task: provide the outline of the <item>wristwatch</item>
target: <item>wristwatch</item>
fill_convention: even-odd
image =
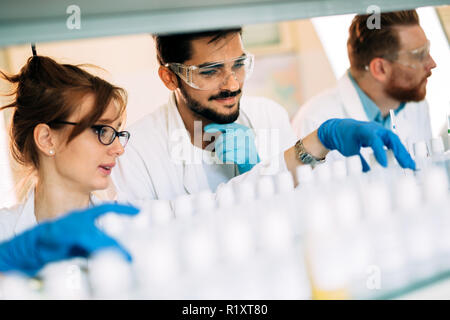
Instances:
[[[325,158],[321,159],[319,159],[308,153],[304,147],[302,139],[299,139],[295,145],[295,152],[297,157],[302,163],[311,165],[313,167],[317,165],[325,162]]]

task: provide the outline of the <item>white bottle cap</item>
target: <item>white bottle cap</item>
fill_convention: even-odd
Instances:
[[[226,184],[219,187],[216,194],[216,197],[219,207],[223,207],[221,208],[233,206],[235,202],[233,190],[231,186],[232,185]]]
[[[346,158],[347,167],[347,171],[349,176],[360,175],[362,172],[362,163],[359,155],[354,155],[356,156],[353,156]]]
[[[314,181],[314,177],[312,169],[313,168],[309,165],[299,165],[301,166],[297,166],[296,170],[297,180],[300,187],[304,185],[309,185],[313,183]]]
[[[189,268],[194,271],[201,271],[203,272],[209,270],[210,268],[215,262],[217,258],[217,245],[215,239],[211,233],[211,230],[208,230],[204,227],[198,227],[190,230],[183,241],[184,247],[184,252],[185,258]]]
[[[143,251],[139,257],[136,257],[136,264],[139,278],[146,282],[145,285],[150,284],[147,282],[159,283],[169,283],[179,271],[179,263],[175,248],[170,241],[152,241],[146,244],[145,251]]]
[[[311,203],[307,217],[307,231],[316,234],[322,234],[326,235],[333,230],[333,225],[332,217],[329,211],[329,207],[325,201],[315,201]]]
[[[395,155],[391,149],[388,149],[386,152],[388,163],[388,167],[391,168],[395,167],[396,168],[400,167],[397,160],[396,161]]]
[[[360,217],[360,213],[359,200],[357,196],[355,191],[348,187],[343,186],[336,190],[335,200],[337,216],[339,220],[340,225],[346,228],[352,228],[356,227],[359,222]]]
[[[202,191],[196,195],[196,202],[195,200],[196,206],[196,211],[201,212],[209,212],[213,211],[216,205],[213,193],[210,193],[212,192],[208,190],[204,190]]]
[[[264,248],[270,251],[274,252],[278,252],[283,251],[290,247],[292,240],[292,231],[290,225],[286,216],[279,212],[270,212],[262,216],[260,233]]]
[[[89,271],[88,275],[94,294],[98,298],[113,298],[118,299],[126,297],[131,289],[132,280],[130,265],[124,258],[121,253],[114,249],[107,249],[96,253],[92,257],[89,261],[88,265]]]
[[[239,262],[246,260],[252,253],[253,243],[254,240],[249,223],[243,219],[231,217],[225,221],[222,231],[223,231],[223,240],[225,252],[228,258],[234,261]]]
[[[240,203],[244,203],[253,201],[256,197],[255,190],[255,188],[253,184],[247,181],[240,181],[236,186],[237,191],[236,194],[237,198]]]
[[[155,201],[159,201],[157,200],[142,200],[136,203],[132,202],[140,208],[140,212],[136,215],[131,218],[131,221],[133,229],[137,230],[141,230],[146,232],[152,225],[152,219],[151,215],[152,209],[152,203]]]
[[[435,203],[440,201],[445,200],[449,197],[448,192],[448,181],[446,172],[444,168],[440,167],[432,166],[427,172],[424,179],[424,183],[423,187],[425,196],[427,201],[431,203]]]
[[[347,176],[347,167],[345,161],[346,160],[339,160],[331,163],[331,169],[332,175],[335,180],[344,180]]]
[[[431,141],[432,154],[435,155],[443,154],[445,150],[444,145],[442,138],[443,137],[436,137],[438,138],[433,138]]]
[[[379,172],[385,169],[378,161],[373,151],[369,149],[369,153],[367,157],[365,158],[369,165],[371,169],[370,173],[373,174],[375,173],[373,172]],[[388,149],[384,148],[385,151]],[[387,154],[386,155],[387,157]]]
[[[313,171],[317,181],[321,184],[325,184],[329,182],[331,179],[331,171],[330,166],[326,163],[316,166],[314,170],[315,171]]]
[[[39,273],[43,281],[44,290],[47,296],[51,299],[89,299],[89,294],[88,283],[81,268],[81,263],[86,262],[79,258],[77,259],[73,259],[51,263],[46,265],[44,269]]]
[[[415,158],[425,158],[428,156],[428,152],[426,143],[423,141],[419,141],[415,143],[414,144],[414,150]]]
[[[381,218],[387,217],[392,211],[392,206],[390,194],[388,188],[388,186],[380,181],[373,181],[364,187],[363,195],[365,211],[369,219],[377,220]]]
[[[157,225],[165,225],[169,223],[173,218],[173,213],[171,209],[169,201],[162,200],[158,200],[153,202],[151,212],[152,222]]]
[[[274,184],[273,180],[271,176],[267,176],[260,178],[257,184],[258,197],[261,198],[273,196],[275,192]]]
[[[3,275],[0,284],[0,289],[1,299],[15,300],[34,299],[40,298],[32,289],[29,278],[19,273],[13,272],[14,273],[8,272]]]
[[[193,214],[193,200],[192,196],[188,195],[182,195],[178,197],[175,199],[174,204],[175,217],[178,219],[183,219],[191,217]]]
[[[101,216],[98,220],[98,226],[100,226],[105,232],[111,236],[120,238],[120,237],[124,235],[125,231],[124,217],[114,213],[108,213],[108,214]]]
[[[417,184],[415,179],[411,176],[400,176],[397,180],[395,184],[396,196],[396,202],[397,208],[403,211],[407,212],[411,212],[418,208],[420,204],[421,198],[420,190]]]
[[[278,192],[281,193],[287,193],[293,190],[294,188],[294,183],[292,175],[289,171],[283,171],[276,176],[277,186]]]

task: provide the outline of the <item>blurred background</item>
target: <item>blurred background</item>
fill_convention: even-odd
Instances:
[[[344,14],[305,19],[243,25],[243,38],[246,49],[256,55],[254,74],[245,84],[245,94],[265,96],[274,100],[284,106],[292,117],[305,101],[322,91],[333,86],[349,66],[346,49],[348,29],[354,14]],[[158,67],[153,40],[148,32],[116,36],[96,37],[59,41],[36,42],[38,54],[52,57],[59,62],[75,64],[88,63],[99,66],[105,70],[89,69],[93,72],[126,89],[129,96],[127,124],[131,124],[166,102],[170,92],[164,87],[157,74]],[[418,9],[422,26],[431,42],[431,54],[438,65],[428,82],[427,97],[430,107],[433,136],[443,135],[447,136],[447,122],[450,106],[450,96],[448,88],[450,81],[450,53],[449,49],[450,27],[450,5],[437,7],[423,7]],[[12,205],[16,202],[17,195],[14,186],[21,178],[22,172],[9,156],[8,137],[8,128],[11,114],[11,110],[0,112],[0,208]],[[25,44],[0,44],[0,69],[8,73],[17,73],[32,54],[29,43]],[[0,89],[2,93],[7,92],[8,88],[5,82],[0,81]],[[8,104],[8,97],[0,96],[0,105]]]

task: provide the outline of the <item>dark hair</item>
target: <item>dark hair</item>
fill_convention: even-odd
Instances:
[[[15,160],[24,165],[32,165],[38,170],[39,162],[38,151],[34,139],[34,128],[41,123],[45,123],[55,130],[63,126],[53,122],[66,120],[80,105],[80,101],[87,95],[92,93],[95,97],[94,108],[73,128],[68,138],[67,143],[98,121],[105,111],[112,100],[117,101],[119,109],[117,118],[123,115],[127,101],[127,95],[124,89],[117,87],[102,79],[89,73],[78,66],[67,64],[59,64],[49,57],[39,56],[31,56],[17,75],[8,75],[0,71],[0,76],[11,83],[18,86],[8,95],[16,97],[13,102],[0,108],[0,111],[7,108],[15,108],[12,118],[11,131],[11,152]]]
[[[372,15],[359,15],[355,16],[349,29],[349,38],[347,44],[349,58],[351,67],[356,70],[364,70],[365,66],[369,65],[372,59],[378,57],[389,57],[392,59],[397,59],[397,53],[400,47],[400,42],[398,36],[398,31],[394,28],[398,26],[419,25],[419,18],[417,12],[413,10],[400,11],[383,13],[380,14],[380,28],[369,28],[367,22],[368,18]]]
[[[229,34],[234,33],[242,34],[242,28],[235,28],[231,29],[227,29],[189,33],[178,34],[158,35],[153,35],[156,44],[157,58],[160,65],[164,65],[167,63],[183,63],[191,58],[192,53],[191,42],[193,40],[206,37],[213,37],[208,43],[213,43],[220,39],[225,37]]]

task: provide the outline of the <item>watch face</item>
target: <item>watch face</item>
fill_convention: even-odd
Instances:
[[[295,146],[295,150],[297,154],[298,159],[304,164],[308,164],[314,167],[316,165],[325,162],[325,159],[317,159],[306,151],[303,146],[302,141],[303,140],[299,140],[296,144]]]
[[[309,154],[305,153],[304,153],[302,154],[301,155],[301,161],[305,164],[310,164],[314,162],[314,160]]]

